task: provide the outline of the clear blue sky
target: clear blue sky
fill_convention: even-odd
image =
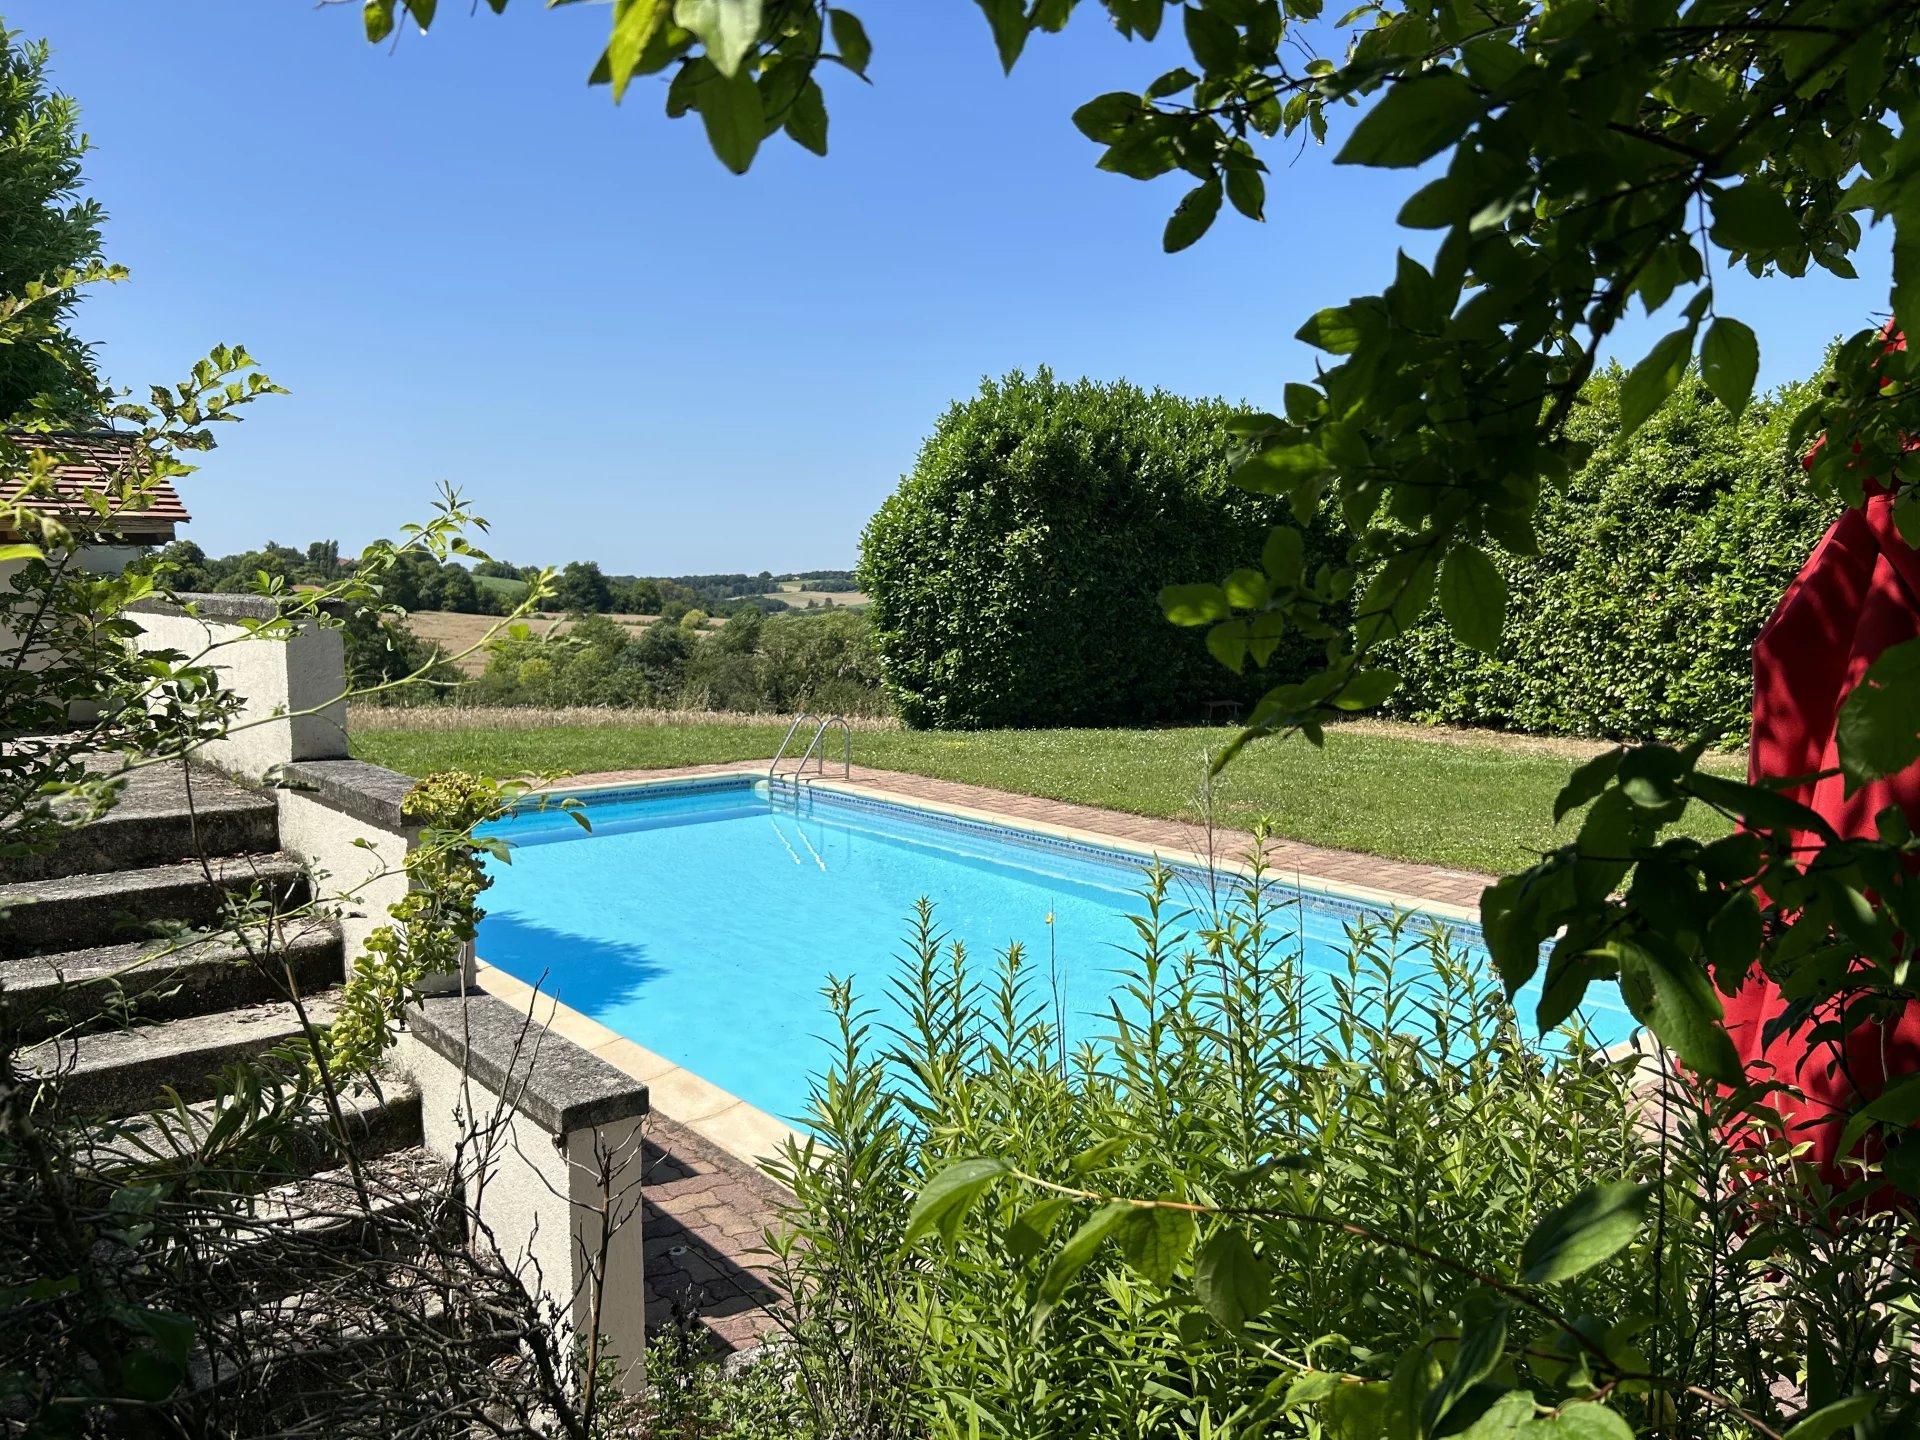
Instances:
[[[15,0],[6,23],[54,42],[56,81],[80,100],[91,139],[90,188],[109,210],[108,251],[134,278],[86,302],[81,323],[120,384],[170,379],[214,342],[245,343],[292,395],[261,403],[187,484],[192,536],[211,552],[334,536],[351,549],[424,515],[442,478],[460,485],[493,525],[496,552],[525,564],[591,557],[616,574],[849,566],[863,522],[907,468],[938,412],[989,374],[1034,366],[1273,405],[1285,380],[1311,374],[1311,354],[1288,338],[1312,310],[1379,287],[1402,240],[1391,223],[1411,176],[1331,166],[1326,150],[1274,153],[1267,225],[1226,217],[1195,249],[1168,258],[1158,239],[1182,178],[1145,185],[1094,171],[1097,152],[1068,122],[1073,107],[1105,89],[1137,89],[1172,62],[1108,32],[1090,4],[1062,37],[1039,37],[1011,79],[1001,77],[984,21],[970,0],[867,0],[859,6],[875,44],[872,88],[840,75],[830,89],[831,153],[823,162],[776,138],[747,178],[729,176],[708,153],[697,119],[666,121],[656,81],[638,82],[621,109],[582,82],[605,38],[606,7],[515,1],[501,18],[448,0],[433,33],[375,49],[362,40],[357,4],[318,8],[302,0]],[[1822,278],[1737,286],[1739,312],[1761,333],[1764,384],[1810,371],[1828,338],[1886,306],[1886,233],[1870,232],[1858,284]]]

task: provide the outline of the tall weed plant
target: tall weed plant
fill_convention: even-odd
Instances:
[[[1629,1061],[1607,1061],[1577,1029],[1558,1035],[1551,1055],[1528,1043],[1497,987],[1445,931],[1390,919],[1353,926],[1343,967],[1330,975],[1309,971],[1300,946],[1300,913],[1260,876],[1190,897],[1170,870],[1151,872],[1101,1044],[1068,1049],[1048,958],[1012,949],[983,967],[942,933],[932,905],[921,904],[895,989],[905,1022],[880,1032],[847,986],[829,987],[840,1026],[838,1059],[814,1089],[812,1123],[823,1143],[790,1151],[780,1171],[799,1199],[779,1248],[795,1294],[795,1331],[823,1432],[841,1435],[1213,1434],[1302,1366],[1356,1367],[1414,1344],[1466,1297],[1471,1280],[1380,1248],[1346,1225],[1298,1226],[1264,1255],[1266,1297],[1258,1328],[1229,1326],[1167,1303],[1190,1258],[1143,1256],[1165,1284],[1145,1282],[1121,1251],[1095,1258],[1063,1291],[1049,1285],[1050,1256],[1086,1209],[1066,1194],[1036,1196],[1003,1186],[934,1250],[906,1243],[910,1205],[928,1179],[966,1157],[1015,1156],[1023,1169],[1110,1194],[1169,1195],[1229,1204],[1267,1201],[1392,1234],[1472,1268],[1504,1265],[1538,1217],[1598,1178],[1637,1175],[1647,1157],[1634,1123]]]
[[[1912,1413],[1910,1260],[1889,1217],[1835,1216],[1808,1199],[1809,1176],[1777,1134],[1680,1085],[1665,1063],[1600,1051],[1580,1026],[1532,1039],[1480,959],[1444,929],[1393,917],[1355,924],[1333,974],[1307,966],[1298,907],[1258,873],[1193,894],[1172,871],[1151,872],[1099,1045],[1065,1045],[1054,958],[1013,948],[982,965],[943,933],[932,904],[920,904],[886,1015],[836,981],[837,1055],[811,1096],[816,1143],[792,1145],[775,1169],[797,1197],[773,1248],[792,1297],[784,1372],[818,1437],[1039,1436],[1572,1437],[1682,1436],[1899,1434]]]

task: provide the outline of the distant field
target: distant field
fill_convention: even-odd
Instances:
[[[436,611],[409,612],[407,626],[418,638],[437,644],[448,654],[457,655],[481,643],[494,627],[502,624],[501,617]],[[525,621],[535,634],[546,637],[565,628],[566,616],[543,611]],[[650,615],[616,614],[606,617],[636,630],[651,624],[659,617]],[[487,657],[483,650],[462,659],[460,666],[468,674],[477,675],[484,671]]]
[[[819,606],[830,602],[834,607],[855,608],[868,604],[868,595],[858,591],[831,591],[808,589],[803,581],[780,581],[774,591],[767,592],[767,598],[779,599],[798,609],[804,609],[810,601]]]

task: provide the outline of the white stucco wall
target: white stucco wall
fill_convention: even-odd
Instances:
[[[372,930],[389,922],[389,907],[405,895],[408,883],[403,863],[415,834],[391,831],[349,815],[310,795],[292,790],[276,791],[279,808],[279,832],[282,847],[306,861],[314,876],[315,900],[338,915],[348,965],[360,955]]]
[[[501,1251],[533,1296],[552,1301],[574,1335],[584,1334],[591,1324],[594,1288],[590,1257],[599,1251],[601,1213],[606,1204],[600,1185],[596,1141],[615,1157],[613,1214],[627,1217],[607,1248],[604,1293],[599,1327],[619,1365],[623,1387],[636,1392],[644,1375],[645,1341],[644,1253],[641,1212],[642,1116],[557,1138],[527,1116],[511,1114],[487,1177],[468,1176],[467,1197]],[[499,1098],[411,1034],[402,1035],[395,1062],[421,1091],[425,1145],[437,1155],[449,1158],[473,1128],[491,1122]]]
[[[173,649],[193,659],[217,645],[221,647],[205,658],[220,672],[222,683],[244,698],[246,706],[228,735],[205,746],[196,757],[244,779],[261,780],[273,767],[298,760],[339,758],[347,755],[344,644],[340,632],[308,621],[284,642],[250,636],[243,625],[210,612],[195,617],[182,613],[137,609],[131,618],[143,629],[142,649]],[[210,597],[206,609],[213,610],[218,597]]]

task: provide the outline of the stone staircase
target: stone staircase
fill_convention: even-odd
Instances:
[[[337,922],[321,917],[279,918],[310,900],[310,882],[302,861],[280,848],[276,802],[204,772],[176,767],[139,772],[108,816],[69,834],[55,852],[26,861],[0,859],[0,1000],[11,1016],[17,1072],[55,1081],[62,1112],[107,1121],[93,1156],[133,1155],[161,1126],[136,1118],[164,1107],[192,1129],[210,1124],[222,1070],[293,1044],[333,1013],[348,961]],[[240,1206],[241,1240],[221,1260],[245,1334],[203,1333],[185,1397],[256,1395],[280,1355],[313,1350],[311,1335],[279,1343],[265,1317],[312,1310],[297,1304],[302,1268],[312,1275],[419,1235],[399,1222],[409,1209],[434,1208],[435,1224],[459,1224],[446,1205],[446,1168],[424,1149],[420,1096],[410,1084],[390,1078],[346,1084],[337,1117],[317,1103],[292,1126],[276,1181]],[[350,1132],[355,1168],[343,1171],[338,1121]]]
[[[134,774],[120,803],[104,819],[71,832],[53,853],[26,861],[0,860],[0,982],[28,1047],[21,1056],[29,1072],[60,1075],[63,1104],[104,1118],[134,1114],[160,1104],[167,1090],[188,1101],[207,1098],[223,1068],[286,1045],[303,1034],[301,1015],[325,1024],[346,971],[340,932],[332,920],[287,915],[310,900],[309,880],[301,860],[279,849],[276,803],[203,771],[159,767]],[[394,1113],[378,1128],[388,1144],[418,1144],[417,1098],[398,1090],[384,1101]]]

